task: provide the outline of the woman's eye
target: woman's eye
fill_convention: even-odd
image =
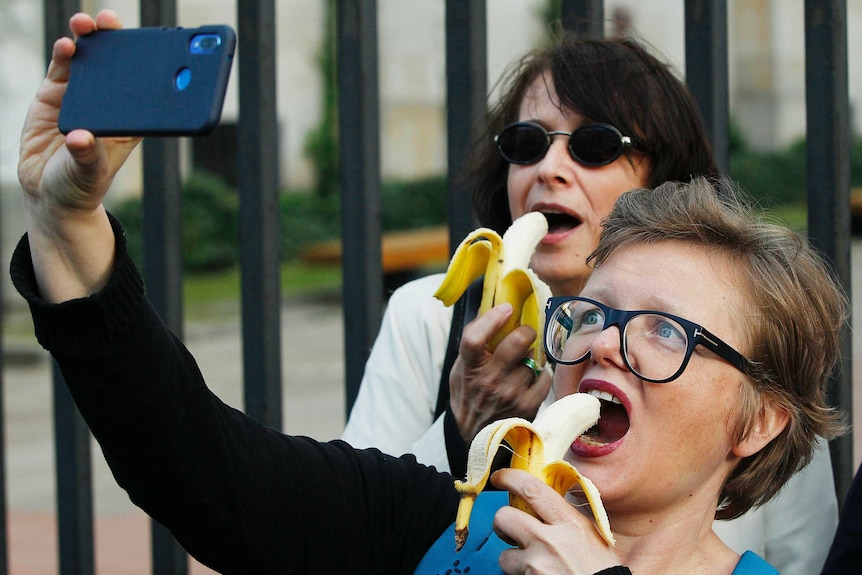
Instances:
[[[589,309],[579,313],[574,314],[573,318],[573,333],[592,333],[598,329],[601,329],[604,321],[604,317],[600,310],[596,309]]]
[[[582,325],[597,325],[602,323],[602,318],[601,313],[597,310],[593,310],[585,313],[582,317]]]
[[[656,331],[657,335],[662,338],[671,339],[683,339],[682,335],[679,329],[673,325],[665,322],[658,325]]]

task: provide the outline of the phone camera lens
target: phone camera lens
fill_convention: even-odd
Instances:
[[[221,37],[217,34],[200,34],[193,37],[191,43],[191,52],[195,54],[213,53],[222,43]]]

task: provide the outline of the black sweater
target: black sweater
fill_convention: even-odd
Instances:
[[[208,390],[191,354],[163,324],[144,295],[142,280],[126,251],[122,231],[114,221],[117,244],[116,264],[111,281],[99,294],[52,306],[39,297],[26,236],[18,245],[11,264],[12,281],[30,305],[37,337],[56,359],[78,407],[98,441],[119,484],[128,492],[132,501],[165,526],[198,561],[222,573],[411,573],[425,552],[454,519],[458,500],[452,477],[416,463],[412,456],[395,458],[374,450],[355,450],[339,440],[323,444],[308,438],[288,436],[262,425],[220,401]]]

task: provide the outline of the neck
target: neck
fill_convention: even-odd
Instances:
[[[617,552],[625,564],[640,575],[659,574],[663,575],[680,574],[732,574],[740,556],[724,544],[712,529],[713,506],[709,508],[701,504],[697,504],[704,509],[694,509],[687,504],[685,508],[658,514],[648,510],[635,515],[620,516],[611,513],[611,523],[617,542]]]

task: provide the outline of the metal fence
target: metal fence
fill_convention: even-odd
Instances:
[[[277,141],[275,93],[274,0],[237,1],[239,69],[238,182],[240,200],[243,365],[245,411],[269,425],[281,429],[280,319],[271,311],[280,305]],[[336,0],[340,126],[341,145],[342,212],[353,216],[342,220],[344,276],[352,278],[343,291],[345,347],[345,378],[348,410],[356,396],[364,365],[382,315],[382,273],[380,261],[380,159],[377,63],[377,6],[375,0]],[[808,234],[834,265],[849,294],[850,290],[849,132],[846,0],[805,0],[807,134]],[[144,142],[144,202],[145,258],[148,294],[168,324],[181,335],[182,325],[179,195],[180,187],[179,152],[176,139],[154,139]],[[60,573],[82,575],[94,573],[93,503],[88,431],[55,368],[54,390]],[[458,171],[472,135],[483,120],[486,91],[486,0],[446,0],[446,34],[448,161],[450,174]],[[686,79],[698,102],[716,151],[719,168],[728,167],[727,0],[685,0]],[[163,527],[152,523],[153,573],[187,574],[188,557]],[[458,187],[452,178],[448,187],[450,244],[455,247],[473,226],[469,191]],[[561,19],[565,27],[584,26],[593,32],[602,30],[605,9],[601,0],[562,0]],[[68,18],[81,7],[75,0],[43,0],[46,55],[54,39],[66,33]],[[836,486],[841,501],[853,476],[852,439],[849,435],[831,444]],[[851,412],[851,348],[848,328],[844,334],[844,364],[830,387],[833,403]],[[147,0],[139,2],[142,26],[170,26],[176,23],[176,0]],[[0,574],[8,571],[6,521],[0,521]],[[4,467],[0,466],[0,513],[6,516]]]

